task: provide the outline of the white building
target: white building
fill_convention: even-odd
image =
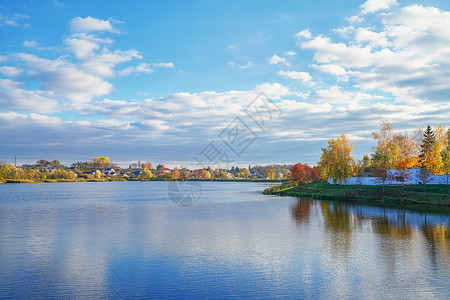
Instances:
[[[385,183],[387,185],[418,184],[422,184],[422,181],[420,177],[420,169],[408,169],[408,173],[403,183],[402,174],[405,170],[391,169],[388,172],[388,176]],[[342,180],[342,185],[382,185],[383,183],[381,178],[377,177],[349,177]],[[430,175],[429,179],[427,184],[447,184],[447,175]],[[327,181],[331,184],[338,184],[334,182],[334,178],[329,178]],[[450,182],[450,175],[449,180]]]

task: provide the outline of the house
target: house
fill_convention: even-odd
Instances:
[[[106,175],[114,175],[116,171],[114,170],[116,169],[111,168],[107,168],[103,170],[103,173]]]

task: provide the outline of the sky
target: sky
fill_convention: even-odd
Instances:
[[[24,1],[0,0],[0,160],[6,162],[33,163],[39,159],[58,160],[65,164],[105,156],[122,166],[138,161],[149,161],[156,165],[196,167],[202,165],[221,166],[301,162],[315,165],[328,141],[345,133],[355,143],[354,156],[358,158],[371,153],[374,142],[370,132],[378,129],[381,120],[390,120],[397,131],[408,132],[431,125],[449,125],[450,111],[450,1],[353,0],[251,1],[73,1],[60,0]]]

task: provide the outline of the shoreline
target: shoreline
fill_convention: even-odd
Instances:
[[[298,186],[291,183],[281,185],[264,190],[264,194],[270,195],[302,197],[320,200],[342,201],[360,203],[372,204],[385,206],[409,208],[424,208],[429,207],[446,209],[450,214],[450,195],[442,193],[432,192],[437,191],[447,190],[447,185],[429,185],[427,186],[430,191],[426,193],[418,191],[419,188],[423,190],[423,186],[386,186],[384,193],[381,186],[346,186],[332,185],[323,181],[300,185]]]

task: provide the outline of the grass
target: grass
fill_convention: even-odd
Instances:
[[[355,201],[374,202],[389,205],[429,205],[450,207],[450,197],[447,193],[447,185],[427,185],[427,192],[425,193],[422,185],[402,186],[386,186],[384,193],[382,186],[339,185],[332,185],[324,181],[311,183],[297,186],[292,184],[284,184],[264,190],[264,194],[286,196],[308,197],[316,199],[334,200]]]

